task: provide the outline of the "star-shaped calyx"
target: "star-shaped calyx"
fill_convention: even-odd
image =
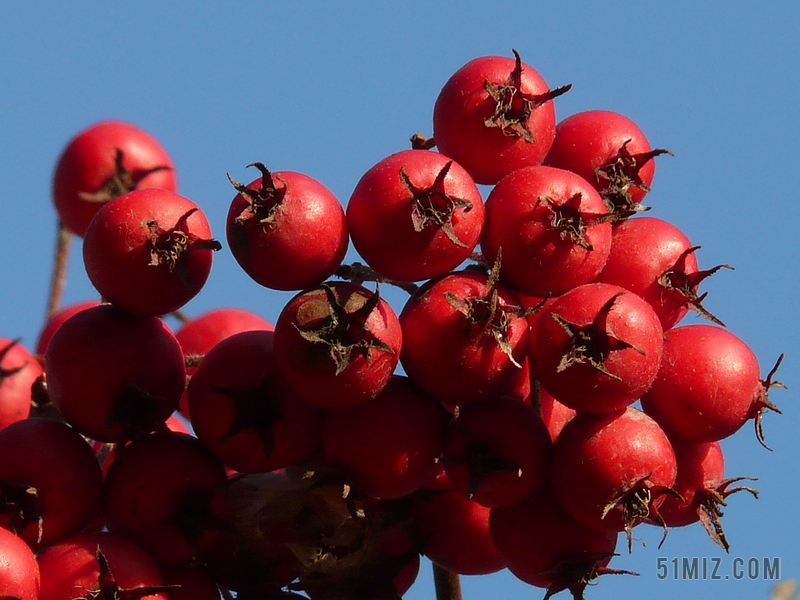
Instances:
[[[176,270],[187,289],[191,289],[190,270],[184,259],[189,252],[200,249],[220,250],[222,246],[217,240],[200,238],[189,231],[188,218],[199,209],[192,208],[180,217],[172,228],[165,229],[155,220],[144,220],[142,226],[148,228],[148,239],[147,244],[150,255],[150,266],[157,266],[166,265],[170,273]]]
[[[787,389],[786,385],[773,379],[783,360],[785,354],[781,354],[765,379],[761,379],[761,392],[751,407],[749,416],[754,419],[756,436],[760,444],[768,450],[772,450],[765,442],[763,430],[762,418],[764,413],[769,409],[782,415],[782,411],[769,399],[769,390],[774,387]]]
[[[463,209],[464,213],[469,212],[472,208],[472,202],[465,199],[453,197],[445,191],[445,180],[453,161],[448,161],[437,175],[433,183],[428,188],[421,188],[412,183],[404,168],[400,167],[399,176],[411,197],[412,208],[411,217],[415,232],[422,232],[427,226],[440,228],[450,241],[460,247],[468,247],[456,236],[452,222],[452,217],[456,210]]]
[[[614,214],[595,214],[581,210],[582,194],[577,192],[561,204],[556,204],[546,196],[540,196],[537,200],[534,209],[541,205],[551,212],[549,223],[550,230],[558,232],[562,239],[568,239],[574,244],[592,252],[593,247],[586,237],[588,229],[601,223],[614,220]]]
[[[462,298],[450,291],[446,291],[444,295],[449,304],[463,315],[469,334],[477,336],[489,336],[494,339],[502,351],[516,367],[521,368],[521,364],[513,357],[513,350],[509,338],[510,325],[514,319],[527,317],[539,311],[544,305],[546,299],[534,307],[528,308],[506,304],[499,301],[499,279],[503,248],[499,248],[495,261],[481,295]]]
[[[110,427],[121,426],[121,440],[130,440],[141,434],[150,432],[163,425],[164,419],[159,416],[165,412],[164,405],[171,405],[176,411],[179,405],[167,398],[152,393],[136,383],[131,383],[124,386],[116,395],[111,405],[108,416],[103,424],[104,427]]]
[[[115,171],[96,192],[79,192],[79,197],[84,201],[100,203],[104,203],[135,189],[144,178],[153,173],[165,170],[172,170],[168,165],[161,165],[133,172],[124,167],[124,153],[122,149],[115,147]]]
[[[557,372],[561,372],[574,364],[589,364],[598,371],[616,380],[621,380],[619,376],[608,371],[604,364],[611,352],[632,348],[644,355],[644,351],[620,339],[610,332],[607,323],[608,316],[616,300],[626,292],[622,291],[612,296],[599,310],[591,324],[582,326],[569,322],[556,313],[551,313],[552,318],[566,331],[570,338],[568,350],[562,358],[557,368]]]
[[[255,167],[262,173],[260,188],[255,190],[235,180],[228,174],[228,179],[234,187],[242,196],[249,203],[235,219],[236,224],[242,225],[252,222],[257,223],[266,229],[276,225],[276,213],[288,191],[288,185],[285,180],[273,175],[263,163],[255,162],[246,166]],[[275,184],[276,179],[280,182],[280,186]]]
[[[528,120],[535,109],[549,101],[565,93],[571,88],[571,84],[550,90],[542,94],[532,94],[522,92],[522,64],[520,56],[516,50],[512,50],[515,57],[515,66],[504,83],[500,84],[492,84],[488,80],[484,82],[484,87],[487,93],[495,103],[493,115],[484,121],[485,126],[491,128],[499,128],[504,135],[517,138],[522,137],[527,143],[534,143],[534,137],[528,126]]]
[[[697,287],[706,278],[724,268],[734,270],[731,266],[726,264],[718,265],[710,269],[687,274],[686,265],[686,258],[701,247],[696,245],[684,251],[679,257],[671,268],[667,270],[657,279],[657,283],[667,290],[673,290],[682,296],[686,305],[691,309],[713,322],[721,326],[726,326],[723,322],[703,307],[702,302],[707,296],[707,292],[701,295],[697,295]]]
[[[20,535],[29,525],[35,523],[38,531],[37,538],[37,543],[41,543],[43,532],[43,503],[39,496],[38,491],[35,487],[23,482],[18,482],[7,480],[0,480],[0,515],[7,516],[11,529],[16,535]]]
[[[603,519],[613,510],[621,510],[624,528],[626,535],[629,554],[632,550],[632,528],[640,522],[661,526],[663,530],[663,535],[658,547],[661,548],[667,536],[668,528],[655,503],[656,499],[665,495],[670,496],[682,502],[684,498],[671,487],[653,484],[650,480],[651,475],[647,475],[624,489],[604,507],[601,517]]]
[[[552,575],[553,582],[548,589],[543,600],[547,600],[561,591],[569,590],[574,600],[583,600],[585,588],[600,576],[612,574],[621,574],[637,576],[640,574],[633,571],[610,568],[606,566],[600,566],[601,563],[607,563],[610,558],[618,555],[611,553],[597,553],[580,558],[560,561],[553,567],[540,573]]]
[[[179,588],[179,585],[146,585],[124,588],[119,585],[110,568],[106,557],[98,544],[96,551],[96,557],[99,569],[97,589],[91,590],[84,589],[79,596],[72,596],[77,600],[136,600],[149,596],[165,593]]]
[[[340,303],[340,298],[328,284],[324,283],[319,286],[324,293],[328,315],[314,328],[306,329],[294,325],[300,336],[307,341],[326,347],[329,355],[335,366],[335,374],[339,375],[348,367],[354,353],[359,354],[369,361],[371,350],[375,349],[394,354],[394,350],[375,335],[367,324],[367,320],[380,301],[379,287],[359,305],[353,298],[359,294],[350,295],[344,305]]]
[[[712,540],[729,553],[730,546],[719,519],[724,515],[720,507],[727,506],[726,500],[731,494],[742,491],[747,491],[757,499],[759,495],[758,491],[751,487],[743,485],[730,487],[734,483],[745,480],[755,481],[755,478],[747,477],[736,477],[723,480],[715,489],[705,489],[695,493],[703,495],[697,506],[697,511],[700,522]]]
[[[271,457],[274,447],[274,427],[277,422],[285,419],[268,373],[264,372],[261,376],[257,385],[248,389],[243,389],[232,387],[211,387],[212,391],[226,395],[236,404],[236,414],[228,430],[215,444],[223,443],[242,431],[251,428],[255,430],[263,447],[265,456]]]
[[[601,167],[596,168],[594,172],[595,178],[598,182],[604,181],[605,185],[600,194],[610,212],[614,213],[620,221],[640,212],[650,209],[633,201],[630,189],[635,188],[649,193],[650,189],[642,180],[639,174],[640,169],[649,161],[659,155],[668,154],[673,157],[673,153],[665,149],[655,149],[644,153],[630,154],[627,148],[632,139],[627,139],[619,149],[614,160]]]

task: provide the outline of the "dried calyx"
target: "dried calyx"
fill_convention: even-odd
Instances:
[[[670,487],[662,485],[655,485],[650,482],[650,474],[638,480],[632,485],[626,487],[604,507],[601,518],[605,519],[613,509],[622,512],[623,525],[626,535],[629,554],[632,550],[632,528],[642,522],[663,527],[663,536],[658,547],[661,548],[667,536],[668,531],[667,526],[654,501],[661,496],[668,495],[682,502],[684,499],[680,494]]]
[[[135,383],[130,383],[123,387],[117,394],[113,401],[107,418],[102,426],[111,428],[121,426],[121,439],[126,441],[134,438],[143,433],[148,433],[165,425],[160,415],[164,410],[165,405],[172,404],[177,411],[178,406],[165,397],[156,395]]]
[[[697,492],[702,495],[697,507],[697,512],[701,523],[712,540],[729,553],[730,545],[726,537],[720,521],[723,513],[720,507],[727,506],[726,500],[731,494],[742,491],[750,492],[757,500],[759,496],[758,491],[748,486],[743,486],[728,487],[733,483],[745,480],[755,481],[755,478],[747,477],[736,477],[723,480],[715,489],[707,489]]]
[[[221,250],[222,246],[216,239],[202,239],[188,231],[188,218],[199,209],[193,208],[180,217],[172,229],[163,229],[156,220],[146,220],[141,224],[149,230],[147,243],[150,255],[149,265],[156,267],[165,265],[170,273],[177,272],[179,278],[188,291],[192,289],[191,272],[189,267],[184,260],[189,252],[203,249],[215,251]]]
[[[569,322],[556,313],[551,314],[552,318],[569,334],[570,340],[568,349],[562,358],[557,368],[557,372],[561,372],[574,364],[588,364],[598,371],[616,380],[622,380],[619,376],[608,371],[604,364],[611,352],[631,348],[644,355],[643,350],[617,337],[608,331],[607,320],[609,313],[617,299],[626,292],[618,292],[603,305],[596,315],[592,323],[586,326],[581,326]]]
[[[242,184],[235,180],[228,174],[228,179],[234,187],[247,201],[249,205],[235,218],[235,223],[244,224],[252,221],[266,228],[276,226],[276,213],[288,190],[288,184],[282,179],[273,175],[262,162],[255,162],[246,166],[250,167],[255,166],[262,174],[260,188],[256,190]],[[279,181],[281,185],[276,185],[275,178]]]
[[[335,375],[341,374],[349,365],[354,352],[369,360],[372,349],[394,354],[393,349],[376,337],[367,324],[367,319],[380,302],[379,289],[376,285],[376,292],[367,296],[357,293],[349,295],[343,305],[340,298],[328,284],[323,283],[319,287],[324,293],[324,299],[311,299],[309,303],[314,303],[314,308],[307,313],[314,316],[319,309],[318,303],[324,303],[323,311],[328,313],[317,324],[307,329],[304,323],[295,324],[296,329],[302,338],[312,343],[326,347],[335,367]]]
[[[6,480],[0,480],[0,515],[7,516],[11,529],[16,535],[20,535],[30,525],[35,523],[38,529],[37,538],[37,543],[41,543],[43,531],[43,503],[39,496],[37,489],[29,484]]]
[[[225,395],[232,399],[236,406],[236,415],[227,432],[214,443],[219,444],[228,440],[245,429],[255,429],[263,448],[265,456],[270,457],[274,448],[274,426],[278,421],[285,420],[285,416],[281,410],[270,378],[267,372],[263,372],[257,385],[249,389],[210,387],[211,391]]]
[[[551,212],[550,229],[559,233],[562,239],[570,239],[572,243],[590,251],[594,250],[591,244],[586,238],[586,234],[589,228],[602,223],[617,220],[613,213],[595,214],[580,210],[582,195],[579,191],[562,204],[556,204],[546,196],[539,196],[533,210],[541,205]]]
[[[433,183],[427,188],[418,187],[412,183],[404,168],[400,168],[399,177],[411,196],[412,204],[411,219],[416,232],[421,232],[427,227],[439,228],[447,237],[453,243],[460,247],[468,247],[462,241],[458,239],[453,228],[452,217],[456,210],[463,209],[464,213],[469,212],[472,208],[472,204],[469,200],[453,197],[445,191],[445,180],[453,161],[449,161],[438,173]]]
[[[104,183],[99,190],[92,192],[79,192],[79,196],[82,200],[90,202],[103,203],[107,202],[117,197],[136,189],[141,181],[152,173],[165,170],[171,170],[171,166],[163,165],[156,166],[148,169],[138,170],[134,172],[128,170],[124,165],[124,154],[123,150],[119,148],[115,148],[115,172]]]
[[[121,587],[114,576],[110,568],[106,557],[98,545],[96,551],[96,557],[99,569],[97,589],[82,591],[80,596],[75,596],[75,600],[137,600],[141,598],[164,593],[180,588],[180,585],[141,586],[126,588]]]
[[[695,246],[684,251],[671,268],[667,270],[657,279],[657,283],[667,290],[674,291],[681,295],[685,304],[691,309],[713,322],[721,326],[726,326],[723,322],[703,307],[702,302],[707,297],[707,292],[701,295],[697,295],[697,288],[702,281],[722,268],[733,270],[731,266],[726,264],[718,265],[710,269],[690,273],[686,272],[686,258],[701,247]]]
[[[574,600],[583,600],[585,588],[593,581],[602,575],[619,574],[638,576],[639,573],[629,570],[613,569],[600,564],[608,562],[610,558],[618,555],[613,553],[599,553],[576,559],[568,560],[562,560],[553,567],[541,573],[552,575],[553,584],[548,589],[543,600],[547,600],[559,592],[569,590]]]
[[[559,87],[541,94],[523,93],[522,88],[522,64],[520,56],[516,50],[512,50],[515,57],[515,66],[504,83],[500,84],[492,84],[488,80],[484,82],[484,87],[488,95],[495,103],[493,115],[483,121],[486,127],[499,128],[504,135],[517,138],[522,137],[527,143],[535,143],[534,137],[528,126],[528,120],[535,109],[549,101],[565,93],[571,88],[571,84]]]
[[[498,249],[497,256],[481,295],[462,298],[447,290],[444,295],[449,304],[462,314],[471,333],[477,336],[487,335],[493,337],[503,352],[515,366],[521,368],[521,364],[514,358],[510,341],[508,337],[511,323],[514,319],[525,318],[538,312],[544,305],[547,298],[532,308],[525,308],[500,302],[498,286],[502,256],[502,249]]]
[[[774,379],[773,378],[785,356],[781,354],[765,379],[761,380],[761,392],[752,405],[750,417],[754,419],[755,430],[757,439],[762,446],[768,450],[772,450],[765,442],[762,420],[763,414],[768,410],[782,414],[782,412],[769,398],[769,390],[774,387],[787,389],[786,385]]]
[[[664,154],[675,155],[667,149],[655,149],[645,153],[630,154],[626,148],[632,139],[627,139],[620,148],[615,159],[594,171],[595,178],[598,182],[606,181],[604,188],[600,193],[609,211],[617,215],[619,220],[627,218],[638,212],[650,209],[634,201],[630,189],[635,188],[649,193],[650,189],[642,180],[639,174],[640,169],[649,161],[655,157]]]

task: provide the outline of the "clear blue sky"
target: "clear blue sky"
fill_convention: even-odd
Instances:
[[[572,82],[573,90],[556,101],[557,117],[596,107],[622,112],[638,123],[653,145],[670,149],[676,156],[660,158],[650,197],[651,213],[678,225],[700,249],[701,268],[727,262],[737,270],[720,272],[705,284],[707,306],[756,351],[765,374],[782,351],[787,355],[778,377],[790,387],[771,396],[785,414],[765,416],[769,453],[758,445],[749,427],[724,443],[729,475],[757,476],[762,498],[733,497],[723,521],[734,548],[721,562],[721,574],[732,575],[732,557],[781,557],[783,577],[800,577],[797,464],[800,447],[798,428],[798,255],[800,124],[797,111],[800,10],[795,2],[540,2],[513,0],[502,2],[224,2],[46,3],[0,3],[0,179],[1,183],[0,335],[33,346],[44,314],[55,228],[49,195],[52,167],[65,142],[79,130],[100,119],[117,118],[137,124],[158,138],[174,158],[181,193],[202,205],[219,239],[224,241],[224,218],[233,193],[225,172],[242,181],[256,176],[244,166],[258,160],[272,169],[299,170],[322,181],[345,203],[360,175],[382,157],[405,147],[412,132],[431,133],[431,110],[439,90],[451,73],[472,58],[489,54],[510,55],[512,47],[554,87]],[[651,600],[685,597],[766,599],[772,583],[761,580],[679,581],[657,579],[656,558],[721,556],[698,525],[672,532],[660,552],[656,528],[635,531],[648,544],[616,559],[611,565],[640,572],[640,577],[608,577],[586,593],[596,600],[644,594]],[[208,286],[185,309],[192,314],[223,305],[246,307],[274,321],[288,295],[270,292],[250,281],[226,250],[218,253]],[[529,599],[544,594],[504,574],[463,580],[465,598]],[[76,246],[69,272],[66,302],[93,298]],[[420,600],[433,597],[429,565],[423,564],[422,575],[406,598]]]

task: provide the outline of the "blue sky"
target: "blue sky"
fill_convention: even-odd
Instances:
[[[225,213],[234,194],[225,173],[241,181],[256,177],[245,165],[259,160],[273,170],[297,170],[321,180],[344,204],[362,173],[383,157],[405,147],[412,132],[431,133],[431,110],[439,90],[452,72],[474,57],[518,51],[553,87],[572,82],[574,88],[556,101],[557,118],[594,107],[617,111],[636,121],[654,146],[671,149],[675,157],[660,157],[649,203],[652,215],[673,222],[697,245],[702,268],[728,262],[736,271],[722,271],[705,283],[706,306],[757,352],[765,375],[780,353],[787,353],[778,378],[790,387],[771,396],[785,413],[764,418],[771,454],[758,445],[749,427],[724,443],[729,475],[755,475],[762,498],[733,497],[723,521],[733,546],[730,557],[722,557],[721,574],[732,574],[733,557],[781,557],[782,577],[800,577],[797,468],[800,445],[798,427],[798,255],[800,124],[797,113],[800,7],[790,2],[542,2],[511,0],[503,2],[141,2],[125,4],[26,2],[0,4],[0,182],[1,252],[0,335],[33,346],[44,315],[56,221],[49,199],[52,168],[65,142],[84,127],[106,118],[127,120],[151,132],[174,158],[181,193],[200,204],[223,242]],[[658,529],[636,530],[647,545],[617,559],[611,565],[640,572],[640,577],[609,577],[587,591],[596,600],[646,593],[651,600],[688,596],[767,598],[772,582],[762,580],[682,581],[657,579],[657,558],[722,556],[698,526],[673,531],[660,551]],[[225,305],[248,308],[274,321],[290,294],[270,292],[249,280],[226,250],[218,253],[207,286],[185,309],[192,314]],[[541,592],[502,574],[463,580],[465,598],[536,598]],[[77,239],[68,273],[66,303],[94,296],[84,273]],[[406,597],[413,600],[433,597],[429,565],[424,564],[420,578]]]

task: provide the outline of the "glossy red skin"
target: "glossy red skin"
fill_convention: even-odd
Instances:
[[[468,499],[464,493],[453,488],[446,476],[441,474],[413,497],[412,514],[416,530],[424,541],[423,554],[435,564],[450,572],[462,575],[483,575],[501,571],[507,563],[499,554],[490,535],[489,526],[490,509]]]
[[[571,115],[559,122],[555,131],[555,138],[543,164],[571,171],[579,175],[591,183],[599,192],[606,188],[607,180],[595,176],[595,170],[614,162],[626,141],[630,140],[626,148],[628,154],[633,155],[649,153],[652,149],[640,128],[627,117],[614,112],[602,110],[589,110]],[[655,161],[651,158],[640,167],[638,174],[645,186],[650,186],[655,172]],[[647,191],[632,185],[628,190],[634,203],[640,203]]]
[[[448,478],[455,488],[468,495],[470,491],[470,468],[463,458],[469,450],[470,445],[477,443],[487,447],[493,456],[501,461],[515,465],[519,470],[509,469],[483,474],[471,498],[475,502],[489,507],[506,506],[519,502],[536,492],[548,480],[552,449],[549,433],[533,407],[517,398],[506,396],[500,396],[463,407],[446,428],[443,452],[443,461]]]
[[[676,477],[676,459],[669,440],[658,424],[642,412],[632,407],[614,413],[598,414],[578,414],[565,425],[554,445],[552,469],[552,485],[560,503],[570,516],[583,525],[598,530],[623,531],[622,507],[616,505],[603,519],[602,515],[606,506],[641,480],[647,478],[647,487],[660,486],[672,486]],[[665,499],[664,495],[654,496],[653,506],[657,508]]]
[[[83,236],[91,220],[103,203],[84,200],[80,196],[80,192],[93,193],[101,189],[109,178],[116,174],[116,148],[123,150],[123,166],[139,180],[137,189],[157,188],[175,192],[177,188],[177,181],[171,158],[157,140],[140,128],[122,121],[104,121],[95,124],[77,134],[66,146],[58,160],[55,170],[52,185],[53,200],[61,222],[75,234]],[[147,170],[164,165],[169,168],[142,176]]]
[[[175,585],[180,587],[167,593],[168,600],[221,600],[220,591],[216,584],[211,577],[198,568],[193,568],[182,565],[165,565],[161,568],[165,585]]]
[[[532,166],[514,172],[501,180],[493,189],[486,201],[486,220],[481,240],[481,250],[488,263],[492,265],[502,247],[501,281],[524,294],[544,297],[549,294],[559,295],[578,285],[590,282],[600,273],[609,255],[611,243],[611,223],[597,223],[587,228],[585,238],[593,249],[589,250],[573,242],[569,236],[564,237],[561,232],[553,229],[550,222],[552,213],[544,204],[537,205],[541,196],[548,197],[553,205],[561,206],[576,194],[580,194],[579,210],[583,216],[599,216],[608,213],[603,200],[590,184],[580,177],[568,171],[541,166]]]
[[[471,325],[466,317],[447,300],[445,294],[449,292],[461,300],[481,298],[489,295],[488,276],[484,273],[461,271],[442,276],[428,282],[418,289],[406,302],[399,318],[403,333],[403,347],[400,359],[406,374],[417,384],[444,404],[461,406],[487,399],[508,388],[520,370],[503,351],[491,332],[483,331],[483,324]],[[520,364],[526,359],[528,327],[525,318],[511,316],[507,335],[514,359]],[[498,284],[498,305],[502,307],[514,307],[520,304],[510,289]]]
[[[498,552],[507,563],[509,570],[519,579],[531,585],[546,588],[559,584],[555,570],[560,563],[585,559],[595,555],[608,553],[609,557],[598,560],[597,567],[607,565],[615,549],[618,536],[616,532],[594,530],[578,523],[564,510],[550,487],[546,487],[525,500],[509,506],[491,509],[489,521],[490,533]]]
[[[487,127],[484,122],[495,114],[495,103],[484,87],[486,82],[497,85],[505,83],[515,67],[515,58],[496,56],[487,56],[474,59],[457,70],[447,81],[437,97],[433,112],[433,134],[439,151],[460,163],[472,176],[477,183],[492,185],[511,172],[528,166],[540,164],[549,150],[555,135],[556,120],[553,101],[549,100],[533,110],[527,125],[533,135],[534,143],[529,143],[522,138],[505,135],[501,129]],[[541,75],[527,64],[522,63],[521,90],[523,94],[545,94],[550,90]]]
[[[247,331],[273,331],[274,327],[271,323],[262,317],[250,311],[236,308],[216,308],[193,317],[175,331],[175,336],[179,342],[186,356],[203,356],[219,342],[235,334]],[[194,372],[194,367],[190,372],[187,368],[188,373]]]
[[[131,313],[149,316],[159,316],[179,309],[196,295],[206,282],[211,269],[213,249],[195,247],[184,253],[174,270],[166,263],[153,265],[149,240],[150,232],[145,223],[155,220],[163,231],[169,230],[177,226],[181,218],[190,211],[196,209],[187,219],[183,230],[191,241],[212,239],[210,228],[205,216],[195,203],[188,199],[171,192],[155,189],[142,189],[125,194],[103,205],[87,229],[83,244],[83,259],[87,274],[92,284],[107,301]]]
[[[68,305],[58,310],[50,316],[44,326],[40,331],[35,349],[35,353],[39,356],[42,367],[44,364],[44,357],[50,340],[53,334],[64,321],[73,315],[87,308],[91,308],[100,304],[100,300],[87,300]]]
[[[575,410],[568,407],[554,398],[547,390],[540,386],[539,389],[539,405],[541,417],[550,435],[553,444],[566,424],[577,414]]]
[[[38,600],[68,600],[86,597],[87,592],[97,592],[100,569],[96,555],[98,546],[108,562],[109,568],[120,588],[126,589],[147,586],[163,586],[163,581],[160,569],[151,556],[134,543],[122,536],[107,532],[92,532],[76,535],[51,546],[44,550],[38,557],[41,574],[41,592]],[[142,600],[168,600],[166,592],[144,596]]]
[[[225,466],[243,473],[267,472],[293,465],[310,456],[319,447],[321,435],[322,409],[304,401],[290,390],[277,369],[273,347],[273,331],[249,331],[236,334],[220,342],[206,354],[189,382],[187,393],[190,419],[196,435],[211,449]],[[265,380],[269,381],[268,392],[263,392],[260,397],[265,405],[273,405],[281,416],[270,426],[273,448],[269,451],[261,441],[255,422],[251,419],[249,426],[228,438],[229,433],[239,412],[234,396],[218,391],[229,389],[245,391],[259,389]]]
[[[133,386],[145,391],[156,408],[142,428],[149,431],[163,423],[177,407],[186,383],[183,353],[175,337],[161,319],[128,314],[111,305],[102,305],[76,313],[61,325],[52,338],[45,357],[49,398],[68,422],[84,435],[100,441],[118,441],[124,436],[132,437],[136,432],[126,430],[122,423],[107,423],[114,403],[121,393]]]
[[[744,423],[755,416],[755,410],[764,394],[757,358],[745,343],[726,329],[707,324],[692,324],[673,328],[665,333],[664,349],[659,372],[650,389],[642,398],[642,409],[657,420],[672,439],[699,442],[716,441],[728,437],[740,429]]]
[[[30,414],[31,400],[31,387],[36,380],[43,372],[42,366],[28,350],[18,342],[5,338],[0,338],[0,351],[8,349],[0,361],[0,369],[10,371],[23,367],[18,371],[4,376],[0,372],[0,430],[16,422],[27,418]]]
[[[296,294],[283,308],[276,323],[274,344],[276,361],[286,381],[295,393],[308,402],[324,408],[350,408],[366,402],[375,397],[389,381],[399,360],[402,343],[402,331],[397,316],[387,302],[382,298],[366,319],[365,329],[390,348],[391,352],[373,346],[366,357],[359,351],[353,351],[348,366],[337,375],[334,361],[325,345],[308,341],[299,334],[298,328],[308,331],[318,327],[330,314],[325,292],[319,288]],[[373,293],[365,288],[346,281],[329,283],[334,294],[350,313],[358,309]],[[361,335],[363,328],[352,335]]]
[[[684,317],[690,308],[683,295],[660,284],[657,279],[674,267],[681,255],[692,247],[690,241],[679,229],[667,222],[654,217],[640,216],[615,225],[612,230],[611,251],[608,260],[595,281],[617,285],[636,293],[648,302],[659,316],[664,330],[670,329]],[[685,257],[684,274],[689,275],[699,271],[695,254],[691,253]]]
[[[258,330],[273,331],[274,327],[269,321],[252,312],[236,308],[217,308],[198,315],[192,318],[175,331],[175,335],[181,346],[186,357],[202,357],[217,343],[234,334],[246,331]],[[187,398],[184,393],[179,409],[184,415],[188,414]],[[196,366],[186,366],[187,376],[191,377],[195,370]]]
[[[257,218],[248,219],[244,225],[237,225],[235,221],[241,215],[252,217],[251,202],[240,193],[231,201],[226,224],[227,240],[234,257],[246,273],[259,284],[274,290],[301,290],[318,284],[330,277],[344,259],[349,242],[344,210],[332,192],[318,181],[304,174],[290,171],[279,171],[272,174],[274,184],[278,190],[286,189],[286,193],[275,213],[275,223],[271,225],[259,223]],[[255,190],[261,189],[262,178],[257,178],[246,187]]]
[[[598,413],[614,411],[632,404],[647,391],[657,374],[662,356],[663,335],[659,319],[651,306],[638,296],[619,287],[608,284],[590,283],[573,289],[554,300],[534,322],[529,333],[529,357],[531,373],[560,402],[577,411]],[[571,337],[551,315],[556,314],[566,321],[583,328],[592,324],[604,305],[620,291],[606,319],[605,331],[634,347],[611,351],[603,363],[604,369],[620,379],[614,379],[588,363],[574,363],[559,372],[559,364],[569,350]]]
[[[37,549],[78,533],[90,523],[100,509],[102,474],[94,453],[84,439],[72,428],[60,422],[38,418],[31,418],[18,422],[0,431],[0,481],[36,488],[42,522],[40,542],[38,523],[32,522],[16,533],[32,548]],[[14,530],[8,515],[0,515],[0,527]]]
[[[31,549],[22,539],[6,529],[0,529],[0,570],[0,597],[8,599],[29,600],[39,600],[40,584],[40,572],[36,557]]]
[[[673,442],[677,463],[677,476],[673,489],[683,497],[683,501],[668,496],[660,508],[660,513],[668,527],[686,526],[699,520],[698,509],[707,492],[715,491],[722,483],[724,475],[724,460],[722,450],[718,442]]]
[[[512,379],[507,387],[500,394],[513,396],[529,404],[531,403],[531,382],[529,365],[527,355],[522,363],[522,367]]]
[[[323,421],[322,446],[325,459],[330,464],[343,467],[352,478],[356,487],[366,495],[383,499],[396,499],[407,495],[419,488],[435,471],[436,461],[442,449],[443,421],[435,400],[416,387],[405,377],[394,375],[385,388],[373,400],[353,408],[327,412]]]
[[[451,220],[454,235],[464,246],[459,246],[446,236],[441,227],[429,222],[420,232],[415,230],[412,218],[413,196],[399,175],[402,168],[415,188],[428,189],[451,160],[437,152],[426,150],[404,150],[386,157],[364,173],[353,191],[347,206],[347,222],[354,247],[369,266],[386,278],[404,281],[419,281],[440,275],[454,269],[467,259],[479,241],[484,219],[483,200],[477,187],[468,173],[456,162],[452,163],[444,179],[444,190],[451,198],[471,201],[471,209],[459,208],[453,212]]]
[[[223,466],[207,447],[194,437],[169,431],[142,437],[128,444],[109,469],[104,482],[103,503],[108,529],[126,536],[147,551],[159,564],[174,564],[193,558],[197,550],[178,527],[170,522],[188,494],[212,495],[228,480]],[[207,527],[202,530],[197,543],[200,551],[211,543],[217,533],[212,529]]]
[[[101,469],[104,477],[115,458],[117,453],[117,444],[111,444],[109,448],[109,443],[96,441],[91,441],[91,447],[101,464]],[[194,435],[187,425],[187,421],[177,413],[173,413],[165,422],[166,427],[171,431],[188,435]],[[100,528],[104,527],[104,522],[101,518],[95,522],[100,524]],[[106,457],[101,460],[101,453]]]

